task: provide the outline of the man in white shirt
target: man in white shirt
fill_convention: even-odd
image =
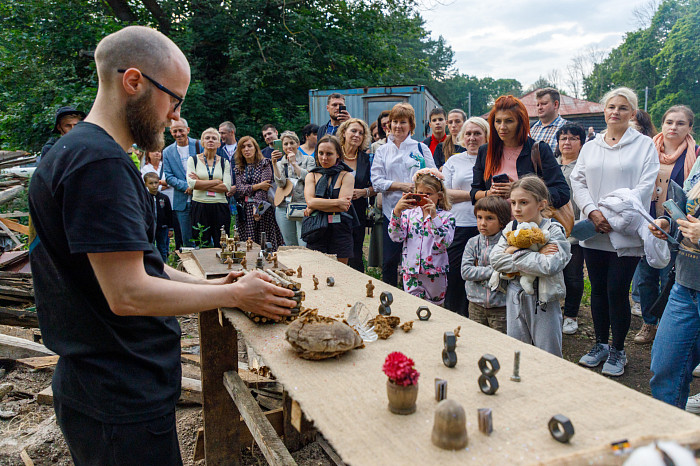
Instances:
[[[217,155],[226,157],[232,163],[237,146],[236,131],[235,125],[230,121],[224,121],[219,126],[219,132],[221,136],[221,147],[217,151]]]

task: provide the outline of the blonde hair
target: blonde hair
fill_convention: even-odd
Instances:
[[[549,191],[543,180],[534,174],[528,174],[514,182],[511,187],[511,192],[516,189],[521,189],[532,195],[537,203],[545,200],[547,203],[541,213],[545,217],[549,218],[552,216],[553,212],[550,207],[551,203],[550,198]]]
[[[288,130],[283,132],[280,136],[280,140],[282,140],[282,141],[286,138],[288,138],[295,142],[298,146],[300,143],[300,141],[296,133]]]
[[[599,102],[605,107],[610,100],[615,97],[622,97],[626,99],[629,103],[633,111],[636,111],[638,108],[638,98],[636,94],[632,89],[625,87],[620,87],[608,91]]]
[[[438,193],[442,193],[441,197],[438,201],[436,206],[444,210],[451,210],[452,206],[443,181],[428,173],[418,173],[414,182],[414,192],[417,192],[417,186],[421,184],[433,189]]]
[[[371,132],[366,122],[360,119],[356,118],[350,118],[342,123],[337,130],[337,134],[339,138],[342,147],[344,147],[346,141],[345,136],[346,131],[350,128],[351,125],[356,123],[360,125],[363,129],[364,134],[363,137],[363,141],[358,149],[365,150],[370,147],[371,139]]]
[[[200,140],[203,139],[206,134],[215,134],[218,138],[220,142],[221,138],[220,134],[218,130],[212,127],[205,129],[202,133],[200,137]]]
[[[479,127],[484,133],[485,137],[485,143],[488,143],[489,138],[490,134],[490,130],[488,122],[484,119],[480,117],[476,116],[470,118],[465,121],[457,137],[457,143],[462,146],[466,148],[466,146],[464,143],[464,134],[466,131],[466,127],[468,123],[472,123]]]

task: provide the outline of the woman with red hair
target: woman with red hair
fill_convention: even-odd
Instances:
[[[536,141],[529,136],[529,121],[526,108],[523,103],[511,95],[498,97],[489,115],[488,120],[491,136],[487,144],[481,146],[473,169],[474,173],[470,195],[473,203],[486,196],[493,195],[509,199],[512,183],[527,174],[534,173],[543,179],[549,191],[551,205],[556,209],[564,205],[570,200],[570,190],[548,143],[538,142],[540,161],[536,170],[531,151]]]

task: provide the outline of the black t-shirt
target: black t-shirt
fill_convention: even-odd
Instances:
[[[81,122],[47,153],[32,177],[29,190],[29,208],[38,238],[32,245],[30,256],[39,322],[45,345],[61,356],[53,377],[53,394],[59,401],[102,422],[111,423],[139,422],[159,417],[172,411],[180,393],[180,329],[175,317],[152,317],[118,316],[111,311],[88,260],[87,253],[127,251],[144,251],[144,269],[148,275],[168,279],[160,254],[154,250],[155,218],[152,200],[133,161],[103,129],[91,123]]]

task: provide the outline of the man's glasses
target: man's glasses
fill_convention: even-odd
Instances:
[[[173,109],[175,112],[182,103],[183,103],[184,99],[173,92],[155,80],[139,70],[142,76],[149,80],[153,85],[163,92],[169,95],[178,101],[177,102]],[[120,73],[125,73],[127,69],[118,69],[117,72]]]

